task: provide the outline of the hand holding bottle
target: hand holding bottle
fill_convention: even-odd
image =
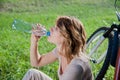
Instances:
[[[38,41],[41,36],[50,36],[50,32],[47,32],[47,31],[44,26],[40,25],[42,24],[36,24],[38,25],[34,25],[32,28],[32,33],[31,38],[33,38],[35,42]]]
[[[39,37],[47,35],[47,31],[44,26],[40,25],[42,24],[38,24],[34,26],[33,27],[32,32],[34,35]],[[48,36],[49,36],[49,35],[48,34]]]
[[[31,40],[31,42],[38,42],[38,41],[40,37],[38,34],[39,29],[38,28],[40,27],[36,27],[36,29],[33,25],[32,29]],[[37,25],[36,24],[36,26],[37,26]]]

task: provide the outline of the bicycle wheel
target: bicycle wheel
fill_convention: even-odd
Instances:
[[[110,28],[104,27],[102,27],[98,29],[88,38],[87,42],[86,51],[88,55],[91,59],[92,60],[94,60],[94,63],[98,64],[103,60],[106,55],[108,46],[108,39],[104,38],[103,34]]]
[[[100,72],[103,65],[104,59],[106,56],[109,44],[109,39],[108,38],[104,38],[103,34],[110,28],[104,27],[102,27],[98,29],[88,38],[87,42],[86,51],[88,55],[90,58],[91,61],[92,59],[93,63],[91,63],[92,71],[95,78],[97,77],[98,73],[99,72]]]

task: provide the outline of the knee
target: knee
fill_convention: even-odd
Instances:
[[[29,72],[33,72],[37,70],[32,68],[27,71]]]
[[[32,68],[28,70],[28,74],[37,74],[39,71],[35,69]]]
[[[36,80],[36,79],[39,75],[38,76],[39,72],[39,71],[35,69],[29,69],[25,75],[24,76],[22,80],[34,80],[32,79]]]

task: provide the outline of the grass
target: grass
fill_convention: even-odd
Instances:
[[[14,19],[19,19],[32,23],[40,23],[46,26],[47,29],[50,29],[51,26],[54,26],[56,18],[61,15],[75,16],[76,17],[80,19],[83,23],[85,27],[87,33],[87,37],[89,37],[92,32],[96,30],[98,28],[102,26],[110,26],[113,22],[117,22],[117,17],[116,19],[115,11],[113,6],[114,0],[109,1],[109,0],[62,0],[1,0],[0,3],[0,80],[21,80],[24,75],[28,69],[33,68],[30,66],[29,57],[30,38],[30,34],[23,33],[21,32],[15,31],[11,29],[11,25]],[[56,65],[59,63],[55,63],[41,68],[39,69],[41,70],[50,76],[55,80],[58,80],[57,75],[57,70],[58,66]],[[43,37],[39,42],[39,49],[40,53],[44,54],[45,53],[52,50],[52,49],[56,46],[47,42],[47,37]],[[108,71],[107,80],[111,80],[113,71],[110,70]],[[97,69],[93,70],[96,71]]]

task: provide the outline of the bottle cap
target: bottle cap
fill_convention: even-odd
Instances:
[[[50,36],[50,32],[49,30],[46,34],[46,36]]]

